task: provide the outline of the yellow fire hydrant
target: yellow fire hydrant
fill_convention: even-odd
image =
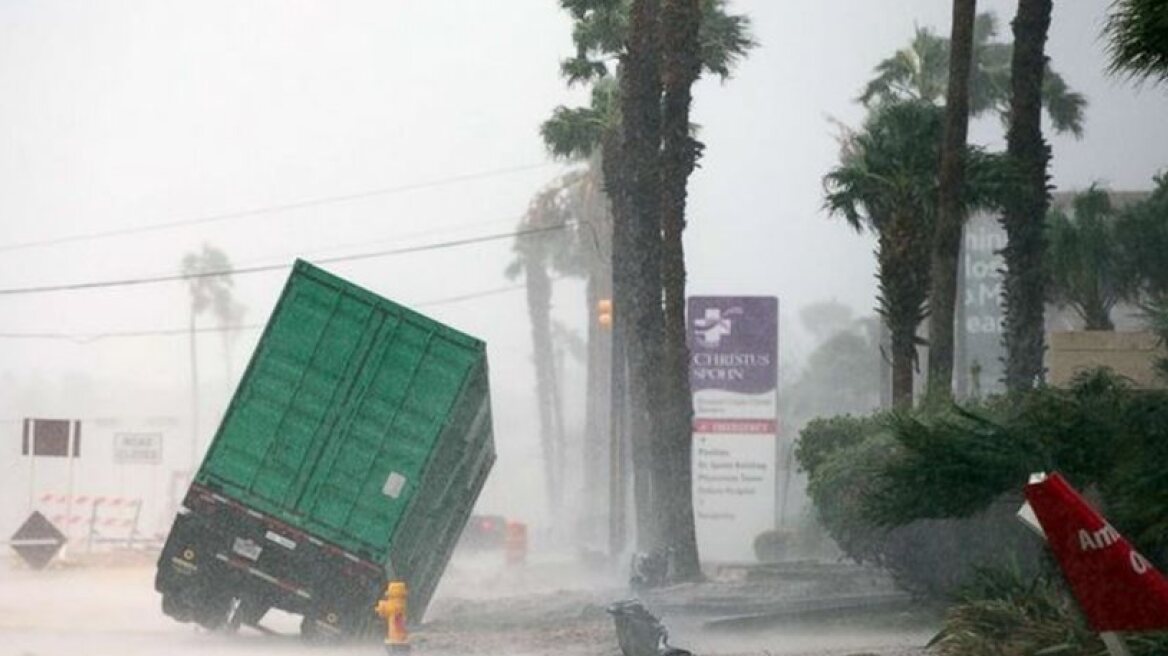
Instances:
[[[404,652],[410,649],[407,626],[406,627],[408,590],[406,583],[402,581],[393,581],[388,584],[385,597],[378,602],[375,607],[375,612],[387,622],[387,632],[385,643],[388,652]]]

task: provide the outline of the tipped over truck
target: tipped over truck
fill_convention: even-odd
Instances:
[[[166,615],[210,628],[256,625],[271,607],[302,615],[301,631],[307,638],[356,636],[371,630],[376,619],[372,608],[390,580],[404,580],[410,589],[409,620],[421,619],[495,459],[485,343],[298,260],[199,469],[195,474],[160,557],[155,582]]]

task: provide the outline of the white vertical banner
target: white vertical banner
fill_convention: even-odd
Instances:
[[[778,300],[773,297],[745,296],[706,296],[689,298],[690,379],[694,405],[693,475],[693,499],[699,551],[704,562],[753,562],[756,558],[753,546],[758,535],[775,527],[777,471],[776,444],[778,420],[777,390]]]

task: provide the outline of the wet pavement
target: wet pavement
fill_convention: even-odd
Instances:
[[[199,654],[247,654],[253,656],[300,654],[384,654],[381,644],[362,643],[331,647],[305,645],[296,635],[299,618],[273,611],[262,624],[287,636],[270,636],[245,628],[235,635],[208,632],[163,616],[153,585],[153,564],[148,554],[122,562],[52,567],[37,573],[0,560],[0,656],[148,656]],[[493,555],[456,559],[439,588],[425,624],[413,633],[414,656],[475,654],[509,656],[618,656],[612,621],[604,609],[611,602],[631,596],[615,576],[583,568],[569,559],[536,561],[526,567],[507,569]],[[787,619],[747,629],[711,629],[708,615],[683,612],[685,596],[725,599],[732,586],[685,586],[672,592],[673,605],[661,614],[675,644],[702,656],[793,655],[840,656],[871,653],[886,656],[915,655],[932,634],[932,628],[896,610],[850,616]]]

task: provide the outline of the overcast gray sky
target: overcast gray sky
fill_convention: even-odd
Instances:
[[[553,0],[345,2],[5,2],[0,10],[0,289],[174,273],[183,254],[211,242],[241,265],[288,262],[510,231],[535,191],[565,168],[548,160],[536,128],[556,105],[584,101],[558,78],[558,61],[570,51],[570,21]],[[947,33],[951,3],[944,0],[732,1],[729,8],[751,16],[759,46],[729,82],[702,81],[696,92],[694,113],[708,150],[691,184],[691,219],[687,239],[692,293],[773,294],[782,299],[784,358],[794,363],[811,341],[790,318],[811,301],[834,298],[867,313],[874,304],[872,242],[821,212],[821,178],[838,155],[829,116],[855,125],[864,113],[853,101],[876,62],[907,42],[916,23]],[[1153,174],[1168,165],[1168,90],[1133,86],[1107,77],[1099,31],[1107,0],[1065,0],[1056,4],[1048,51],[1057,70],[1090,100],[1083,140],[1052,136],[1054,185],[1068,190],[1098,181],[1123,189],[1147,187]],[[177,337],[153,337],[90,342],[0,338],[0,398],[28,380],[58,381],[69,375],[120,385],[124,395],[108,402],[132,407],[134,388],[182,389],[186,382],[186,341]],[[141,287],[0,297],[0,333],[46,332],[80,334],[186,326],[187,295],[180,283]],[[490,342],[502,447],[513,463],[529,464],[538,453],[530,407],[530,341],[521,291],[429,307],[426,311]],[[500,241],[446,250],[337,264],[330,269],[396,300],[418,303],[502,288],[511,244]],[[372,190],[397,189],[393,193],[159,231],[36,246],[28,242],[152,225]],[[264,321],[284,276],[276,273],[240,277],[236,283],[251,323]],[[556,312],[582,329],[584,316],[578,283],[558,282]],[[70,415],[69,398],[48,409],[7,402],[0,415],[7,420],[35,412]],[[993,118],[974,125],[972,139],[1000,147],[1002,129]],[[978,8],[997,11],[1007,33],[1013,2],[983,0]],[[503,503],[536,489],[493,490]],[[254,330],[236,348],[240,360],[251,350]],[[456,179],[483,171],[496,174],[472,180]],[[212,354],[218,341],[210,335],[202,340]],[[208,354],[208,377],[219,374]]]

